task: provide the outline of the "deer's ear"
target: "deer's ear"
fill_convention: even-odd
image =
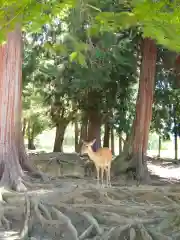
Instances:
[[[94,140],[90,142],[91,147],[96,141],[96,139],[94,139]]]
[[[86,141],[82,140],[82,144],[86,145]]]

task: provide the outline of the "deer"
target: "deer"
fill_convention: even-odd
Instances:
[[[92,147],[96,140],[95,138],[93,141],[87,142],[83,140],[83,144],[81,150],[81,155],[88,154],[89,158],[93,161],[96,168],[97,174],[97,185],[99,185],[99,178],[100,168],[101,170],[101,186],[104,187],[103,181],[104,175],[104,170],[106,174],[106,184],[107,188],[109,185],[111,188],[111,178],[110,173],[111,169],[112,157],[112,153],[110,149],[106,147],[102,148],[99,148],[95,153],[92,148]]]

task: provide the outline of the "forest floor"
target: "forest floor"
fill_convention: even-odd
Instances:
[[[1,218],[0,239],[7,240],[22,239],[37,240],[54,240],[58,239],[69,240],[95,239],[108,240],[161,240],[180,239],[180,183],[177,182],[180,177],[180,165],[174,165],[171,163],[163,163],[163,161],[155,161],[147,163],[152,174],[161,175],[160,177],[153,175],[151,185],[142,185],[136,186],[136,182],[128,180],[123,176],[112,180],[112,188],[103,188],[97,187],[95,179],[89,178],[56,178],[52,178],[45,183],[37,179],[31,179],[31,183],[26,194],[6,191],[5,189],[1,189],[3,198],[1,202],[1,209],[0,214]]]

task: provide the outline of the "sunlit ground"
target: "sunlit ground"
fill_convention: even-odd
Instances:
[[[164,178],[169,178],[180,179],[180,166],[176,165],[160,165],[160,163],[155,164],[151,163],[148,163],[148,167],[150,171],[154,174]],[[55,135],[55,130],[53,129],[54,130],[42,132],[44,133],[40,135],[39,135],[36,140],[36,144],[37,148],[36,151],[39,151],[52,152],[53,148],[54,141]],[[63,149],[64,152],[69,153],[74,152],[74,139],[73,141],[74,136],[74,132],[72,128],[73,127],[69,127],[67,131],[66,131],[64,144]],[[167,159],[174,159],[174,149],[173,142],[168,145],[168,149],[166,150],[161,150],[161,158]],[[158,151],[153,150],[149,151],[148,150],[148,155],[152,157],[156,157],[158,153]],[[116,154],[118,154],[118,141],[115,141],[115,146]],[[180,159],[180,147],[178,150],[178,156]]]
[[[179,180],[180,178],[180,165],[176,166],[173,165],[169,166],[165,165],[163,166],[157,165],[150,163],[148,163],[148,167],[149,169],[153,174],[163,178],[174,179],[175,179]]]

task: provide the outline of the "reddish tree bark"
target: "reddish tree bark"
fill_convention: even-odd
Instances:
[[[22,55],[21,32],[19,27],[16,27],[15,31],[9,33],[7,37],[7,43],[1,46],[0,47],[0,103],[0,168],[0,172],[1,184],[12,188],[19,191],[26,189],[22,181],[24,174],[23,170],[31,171],[35,173],[40,175],[40,173],[34,171],[27,161],[27,157],[23,140],[21,121],[22,101],[21,103],[22,88]]]
[[[146,163],[144,160],[144,157],[146,154],[148,143],[148,139],[149,131],[152,115],[153,94],[154,90],[154,86],[156,66],[157,50],[155,42],[151,39],[145,37],[142,44],[142,61],[140,75],[139,89],[136,106],[136,116],[134,122],[132,149],[132,154],[136,162],[137,174],[140,179],[142,179],[146,177],[145,171]]]

